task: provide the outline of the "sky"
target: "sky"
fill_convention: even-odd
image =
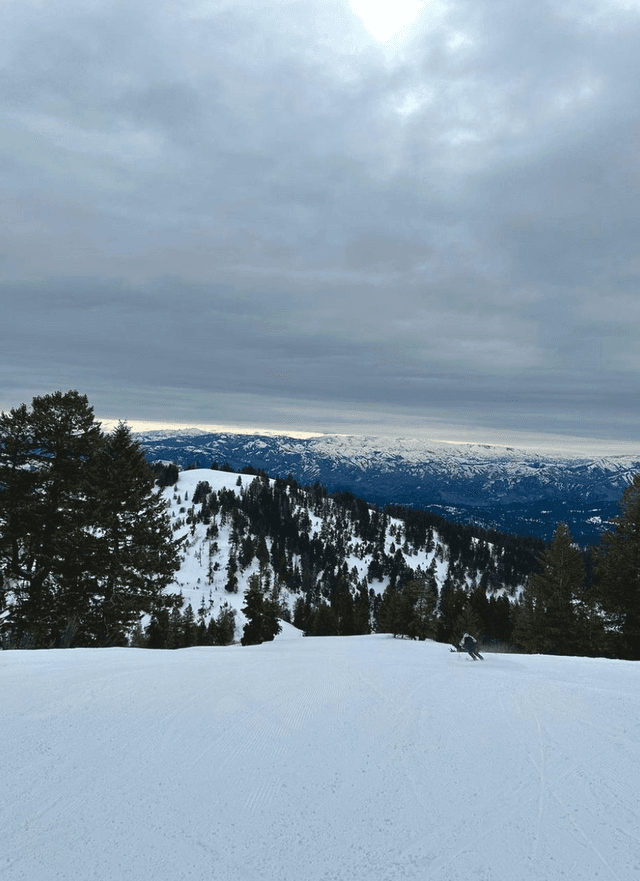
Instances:
[[[142,424],[210,425],[306,433],[417,434],[473,442],[556,437],[638,448],[640,349],[640,0],[558,0],[536,3],[493,0],[407,0],[376,4],[358,0],[76,0],[5,0],[0,8],[0,376],[0,408],[6,410],[39,394],[74,388],[87,395],[99,418]]]

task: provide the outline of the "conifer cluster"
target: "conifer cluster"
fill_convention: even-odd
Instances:
[[[3,615],[2,641],[4,645],[43,647],[78,645],[127,645],[128,634],[143,614],[156,605],[170,605],[176,599],[163,593],[180,565],[180,556],[162,499],[154,489],[154,477],[139,446],[124,423],[109,434],[103,433],[85,396],[71,390],[33,398],[31,408],[24,404],[0,415],[0,611]]]
[[[553,539],[540,557],[538,570],[530,575],[517,609],[513,640],[527,651],[556,654],[605,656],[640,660],[640,473],[636,475],[624,493],[620,505],[620,516],[615,519],[610,530],[603,534],[599,547],[582,550],[573,544],[569,530],[565,523],[559,523]]]

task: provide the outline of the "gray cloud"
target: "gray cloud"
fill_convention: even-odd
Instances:
[[[0,12],[0,178],[5,197],[0,205],[0,296],[3,308],[0,350],[4,408],[56,387],[79,387],[105,416],[332,429],[439,425],[445,421],[475,428],[567,433],[598,437],[637,438],[638,311],[640,184],[640,5],[614,2],[523,4],[431,0],[405,41],[386,49],[371,39],[345,0],[152,3],[147,0],[42,3],[8,0]]]

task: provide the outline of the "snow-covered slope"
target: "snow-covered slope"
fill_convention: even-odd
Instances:
[[[176,536],[183,539],[182,564],[167,592],[182,595],[184,599],[183,610],[190,604],[197,618],[201,609],[205,623],[218,614],[225,603],[236,611],[236,638],[240,639],[246,619],[241,610],[250,576],[259,572],[259,564],[256,558],[245,568],[237,568],[237,593],[227,592],[228,567],[231,551],[231,518],[214,517],[217,530],[215,540],[209,537],[207,524],[194,518],[193,498],[199,483],[206,482],[216,494],[226,489],[237,496],[257,478],[251,475],[201,469],[181,471],[177,483],[162,490]],[[426,573],[431,568],[439,592],[455,562],[444,539],[434,530],[431,542],[416,547],[407,543],[404,525],[401,520],[389,516],[381,548],[391,557],[400,554],[411,571]],[[390,581],[388,574],[367,583],[367,577],[373,554],[355,533],[353,523],[341,519],[340,535],[330,538],[333,521],[310,512],[308,538],[322,536],[322,542],[344,548],[347,570],[352,574],[352,588],[359,582],[381,596]],[[455,584],[469,588],[479,582],[491,566],[494,573],[499,554],[490,542],[486,542],[483,569],[476,566],[455,573]],[[302,594],[289,591],[285,583],[280,582],[280,600],[292,614],[296,599]],[[496,596],[517,593],[522,584],[494,584],[492,580],[489,592]],[[332,573],[321,570],[316,574],[321,585],[330,581]],[[269,565],[271,584],[276,582],[277,574],[272,560]],[[478,539],[468,539],[476,552],[480,551]],[[273,540],[267,537],[266,541],[270,554]],[[299,564],[301,559],[296,555],[291,562]]]
[[[430,509],[454,519],[475,520],[506,531],[551,537],[559,519],[568,522],[577,540],[595,540],[608,519],[617,513],[617,502],[640,466],[640,455],[561,456],[479,444],[455,444],[411,438],[321,436],[307,439],[232,434],[176,435],[139,435],[150,459],[173,460],[184,466],[197,461],[207,467],[213,459],[240,471],[245,464],[262,469],[272,476],[292,475],[302,484],[322,483],[328,490],[347,489],[370,502],[383,506],[392,503]]]
[[[0,877],[5,881],[178,881],[204,878],[219,881],[461,881],[631,880],[640,872],[639,665],[620,661],[489,654],[483,664],[449,652],[446,646],[392,639],[386,636],[289,640],[283,637],[257,647],[195,648],[172,652],[120,648],[0,652],[2,719],[0,726]]]
[[[236,613],[236,637],[240,639],[246,619],[241,611],[249,576],[259,568],[255,564],[240,574],[238,593],[229,593],[225,590],[226,572],[230,549],[230,526],[222,527],[215,545],[218,549],[212,559],[211,552],[211,542],[206,538],[207,527],[201,523],[194,526],[193,531],[184,524],[185,513],[191,505],[194,493],[199,482],[205,479],[216,493],[225,489],[237,492],[242,488],[237,486],[238,477],[246,485],[255,478],[249,476],[203,469],[180,472],[178,483],[174,488],[167,488],[162,492],[168,504],[168,512],[173,522],[181,524],[176,531],[176,535],[185,538],[181,554],[182,564],[167,592],[172,593],[181,593],[184,598],[184,609],[189,603],[197,616],[199,608],[206,608],[205,621],[215,616],[226,602]]]

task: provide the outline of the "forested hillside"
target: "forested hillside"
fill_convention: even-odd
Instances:
[[[329,494],[319,483],[303,488],[292,478],[271,478],[250,468],[237,475],[227,470],[196,469],[179,473],[175,465],[156,464],[161,483],[178,479],[165,489],[175,533],[183,535],[185,562],[170,590],[184,594],[184,625],[176,607],[171,622],[166,608],[151,621],[152,641],[139,628],[137,644],[180,645],[216,642],[216,622],[210,616],[232,608],[240,613],[235,626],[245,642],[254,640],[242,627],[248,616],[257,641],[273,638],[273,620],[281,616],[309,635],[349,635],[380,631],[408,637],[457,643],[464,631],[476,633],[485,647],[492,645],[544,653],[640,658],[640,579],[635,561],[640,558],[640,476],[636,476],[624,494],[618,518],[598,546],[583,550],[575,545],[566,523],[559,523],[551,543],[449,522],[428,512],[388,505],[383,511],[346,492]],[[261,637],[252,617],[268,621]]]
[[[292,476],[272,478],[252,465],[235,474],[228,466],[182,470],[174,463],[148,464],[140,444],[122,423],[108,435],[102,431],[86,398],[74,391],[38,397],[0,417],[0,640],[4,649],[115,645],[161,648],[270,642],[286,620],[307,636],[344,636],[381,632],[423,640],[429,638],[457,644],[465,630],[477,635],[484,646],[515,646],[531,652],[640,658],[640,476],[634,476],[623,496],[619,516],[596,548],[577,548],[566,523],[558,523],[551,543],[450,522],[435,514],[395,505],[378,508],[346,491],[329,493],[319,482],[303,487]]]
[[[544,546],[538,539],[514,537],[448,522],[436,515],[395,506],[380,510],[347,493],[329,494],[319,483],[303,488],[292,477],[271,479],[250,469],[238,475],[223,470],[201,469],[178,472],[174,465],[154,465],[160,483],[175,483],[165,488],[175,533],[183,538],[185,562],[171,591],[182,591],[185,598],[182,631],[177,610],[155,614],[146,635],[154,646],[216,642],[217,619],[226,607],[240,612],[245,592],[253,582],[277,613],[309,635],[339,635],[362,634],[381,629],[410,636],[451,641],[471,627],[481,634],[485,643],[509,641],[513,624],[512,605]],[[238,615],[238,634],[247,615]]]

